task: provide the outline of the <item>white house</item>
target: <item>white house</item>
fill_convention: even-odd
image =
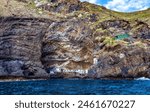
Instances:
[[[93,59],[93,64],[96,65],[97,65],[98,61],[98,59],[96,58]]]
[[[63,72],[69,73],[73,73],[86,74],[88,73],[88,70],[84,70],[80,69],[74,70],[64,69]]]

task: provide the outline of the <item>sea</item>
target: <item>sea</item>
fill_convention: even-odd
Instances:
[[[33,80],[15,81],[0,81],[0,95],[150,95],[150,79],[144,78],[137,78],[139,79],[131,80],[108,80],[83,79],[60,79],[40,80]]]

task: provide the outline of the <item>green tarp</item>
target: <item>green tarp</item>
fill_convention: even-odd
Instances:
[[[130,36],[129,34],[123,34],[115,36],[115,40],[121,40],[127,38],[131,37]]]

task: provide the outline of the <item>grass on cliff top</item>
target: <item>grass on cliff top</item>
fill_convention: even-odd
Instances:
[[[29,3],[31,3],[32,0],[27,0],[30,1],[30,2],[25,2],[25,0],[24,0],[0,0],[0,16],[6,17],[10,16],[23,17],[33,17],[42,18],[40,17],[44,18],[48,18],[48,15],[44,15],[43,13],[41,17],[41,15],[42,14],[37,13],[37,10],[35,8],[31,7],[29,7]]]
[[[101,21],[113,19],[115,18],[116,19],[124,19],[130,21],[139,20],[145,22],[149,25],[150,25],[150,8],[146,10],[134,12],[128,13],[113,11],[105,8],[105,7],[97,5],[91,4],[87,2],[84,2],[82,3],[85,8],[85,10],[91,12],[89,13],[94,13],[99,15],[99,16],[103,18],[103,20],[101,20]]]
[[[0,0],[0,16],[4,16],[5,17],[10,16],[25,17],[32,17],[30,16],[34,17],[38,17],[38,13],[37,15],[36,12],[32,9],[27,7],[27,3],[25,2],[20,2],[16,0]]]
[[[79,11],[83,12],[87,12],[91,14],[95,13],[98,17],[98,23],[102,22],[106,20],[121,19],[127,20],[133,22],[131,21],[139,20],[144,22],[150,25],[150,8],[146,10],[142,11],[140,11],[129,13],[125,13],[113,11],[105,8],[105,7],[93,4],[86,2],[82,2],[80,5],[82,6],[82,10]],[[33,3],[33,0],[8,0],[10,2],[8,4],[6,0],[0,0],[0,16],[13,16],[26,17],[38,17],[47,18],[51,17],[47,14],[49,13],[43,14],[38,14],[36,8],[34,7],[29,7],[29,1],[31,2],[32,1]],[[67,0],[70,2],[74,2],[73,3],[76,1],[72,0],[71,1]],[[28,1],[26,2],[21,2],[23,1]],[[94,24],[96,24],[95,22]]]
[[[148,9],[143,11],[139,11],[130,13],[123,13],[119,12],[111,11],[114,15],[115,16],[116,16],[123,19],[131,21],[135,20],[139,20],[144,22],[148,24],[149,26],[150,24],[150,8]]]

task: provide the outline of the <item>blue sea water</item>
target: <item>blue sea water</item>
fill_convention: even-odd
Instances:
[[[0,82],[0,94],[3,95],[150,95],[150,80],[91,80],[84,80],[74,79],[70,80],[62,79],[57,79],[51,80],[53,79],[49,80],[44,80],[20,81]]]

